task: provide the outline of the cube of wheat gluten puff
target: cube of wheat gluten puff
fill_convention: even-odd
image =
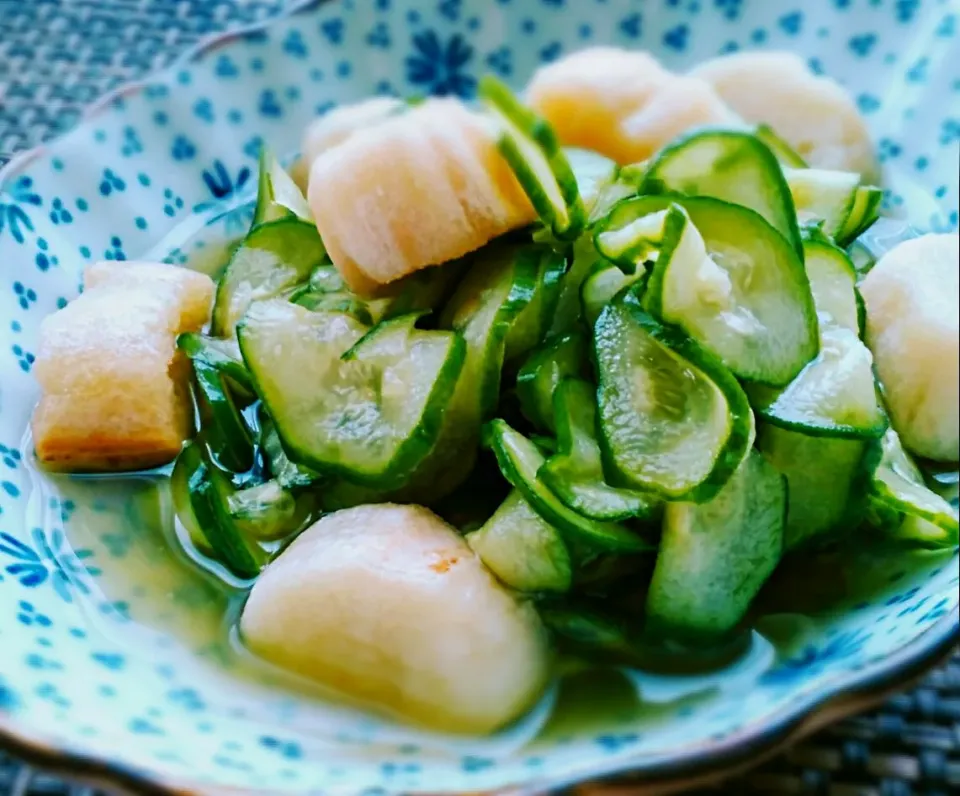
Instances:
[[[188,384],[189,364],[178,354],[175,343],[178,332],[199,330],[208,319],[214,284],[207,276],[181,268],[153,263],[99,263],[86,270],[84,293],[42,322],[35,372],[43,394],[32,421],[37,457],[50,469],[70,471],[127,470],[157,466],[173,459],[191,430],[193,413]]]

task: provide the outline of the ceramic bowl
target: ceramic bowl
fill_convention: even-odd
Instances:
[[[868,551],[853,565],[801,574],[790,588],[801,613],[767,615],[748,657],[707,677],[605,675],[567,678],[533,716],[491,739],[449,739],[407,729],[375,716],[272,690],[229,645],[231,601],[221,588],[174,551],[171,508],[161,480],[134,475],[121,480],[51,478],[38,475],[24,431],[38,391],[32,372],[39,320],[76,295],[82,266],[96,260],[150,257],[213,267],[225,241],[242,234],[250,218],[249,202],[260,143],[291,154],[307,121],[334,105],[375,93],[473,94],[479,74],[489,70],[520,87],[537,64],[589,44],[609,43],[650,49],[675,69],[721,52],[758,47],[793,49],[846,85],[869,121],[888,172],[887,209],[925,228],[956,229],[960,148],[960,15],[954,2],[905,0],[755,0],[333,0],[305,5],[281,21],[209,40],[162,74],[124,88],[98,103],[72,133],[7,165],[0,183],[0,742],[39,762],[143,792],[356,793],[535,790],[629,769],[656,792],[743,764],[915,677],[958,639],[958,552],[902,554]]]

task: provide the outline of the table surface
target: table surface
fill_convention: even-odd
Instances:
[[[0,0],[0,159],[37,144],[74,125],[86,104],[115,86],[163,67],[201,36],[231,27],[267,19],[282,10],[284,0]],[[893,697],[876,711],[838,723],[740,779],[730,781],[709,792],[736,794],[817,794],[835,796],[943,796],[960,793],[960,649],[946,666],[930,674],[916,690]],[[69,784],[27,766],[0,751],[0,796],[102,796],[88,788]],[[95,29],[112,31],[111,52],[105,57],[103,43],[81,32]]]

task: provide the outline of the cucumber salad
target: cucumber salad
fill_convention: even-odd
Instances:
[[[936,477],[957,462],[957,237],[918,235],[884,252],[870,242],[882,195],[865,152],[796,140],[776,119],[754,119],[728,87],[736,60],[673,76],[643,53],[605,50],[582,52],[540,70],[522,100],[493,77],[481,81],[476,108],[451,99],[379,100],[338,108],[310,127],[300,161],[288,172],[265,150],[253,223],[216,282],[209,325],[178,332],[175,357],[188,363],[197,423],[173,463],[171,488],[186,543],[197,558],[251,588],[240,622],[240,637],[254,654],[410,721],[455,732],[491,732],[535,705],[560,660],[679,670],[693,659],[722,662],[738,655],[753,623],[756,597],[777,567],[791,554],[851,543],[951,549],[959,544],[957,511]],[[584,69],[588,54],[642,73],[648,95],[613,111],[609,71]],[[690,101],[680,114],[654,108],[673,87]]]

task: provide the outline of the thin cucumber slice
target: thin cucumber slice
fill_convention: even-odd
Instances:
[[[443,411],[442,426],[434,447],[401,489],[388,492],[373,490],[353,484],[338,482],[326,488],[322,496],[324,508],[332,510],[373,502],[412,502],[430,505],[443,498],[464,482],[475,464],[482,420],[494,414],[499,401],[506,337],[517,316],[531,301],[536,288],[537,262],[535,258],[522,255],[523,246],[489,245],[466,258],[467,272],[439,317],[439,327],[458,331],[467,345],[464,363],[453,394]]]
[[[465,262],[461,260],[420,270],[381,288],[376,299],[368,300],[367,306],[375,323],[415,312],[438,310],[449,297],[463,273]]]
[[[262,541],[274,541],[285,538],[303,526],[309,516],[309,511],[305,511],[306,500],[299,501],[291,492],[284,488],[275,479],[234,492],[227,497],[227,505],[231,518],[239,530],[249,538]]]
[[[350,293],[345,292],[341,293],[316,292],[308,290],[296,296],[292,301],[297,305],[314,312],[347,314],[364,325],[373,325],[373,320],[368,306],[365,301]]]
[[[212,332],[219,337],[232,337],[236,326],[253,302],[279,296],[286,290],[308,279],[311,272],[324,258],[325,251],[316,226],[296,218],[287,218],[254,227],[233,255],[218,285],[213,311]]]
[[[245,421],[224,384],[222,372],[198,358],[193,364],[201,405],[201,414],[206,437],[219,465],[225,469],[235,473],[245,472],[252,466],[254,453],[252,437]]]
[[[493,420],[486,428],[486,438],[496,457],[504,476],[543,519],[558,530],[567,542],[578,549],[591,551],[634,552],[650,549],[650,544],[640,536],[624,526],[616,523],[592,520],[569,509],[536,477],[545,460],[543,454],[532,442],[501,420]]]
[[[529,357],[517,376],[517,396],[523,416],[539,430],[554,431],[554,392],[563,378],[583,375],[589,372],[588,344],[584,335],[575,332],[549,339]]]
[[[587,517],[600,520],[621,520],[633,517],[650,518],[658,508],[660,502],[655,496],[636,491],[616,488],[607,484],[604,477],[600,446],[596,437],[597,413],[595,388],[591,383],[577,379],[564,379],[555,391],[554,398],[558,452],[547,460],[538,472],[538,476],[567,507]]]
[[[860,174],[852,172],[818,169],[800,169],[784,168],[783,172],[790,190],[800,225],[822,223],[824,232],[834,239],[842,232],[854,205],[860,181]]]
[[[567,592],[571,586],[573,569],[569,552],[562,538],[555,528],[543,520],[523,497],[519,490],[514,489],[490,518],[480,529],[467,535],[466,541],[498,579],[511,588],[528,592]]]
[[[274,156],[267,148],[263,147],[260,152],[258,194],[253,220],[253,226],[295,216],[313,225],[313,218],[309,206],[300,189]]]
[[[873,357],[854,331],[833,325],[822,328],[820,353],[787,387],[780,389],[751,385],[746,387],[752,406],[759,417],[775,425],[804,432],[811,435],[856,439],[875,439],[882,436],[889,423],[879,403],[872,369]]]
[[[910,539],[931,547],[954,547],[960,542],[960,525],[956,511],[949,503],[926,486],[920,470],[903,448],[895,431],[890,428],[884,436],[882,443],[882,457],[873,477],[871,488],[871,501],[880,505],[896,515],[899,521],[889,530],[895,538]]]
[[[581,303],[584,319],[587,325],[592,328],[603,309],[618,293],[636,283],[647,281],[650,272],[645,268],[638,269],[632,274],[625,274],[621,267],[599,260],[581,286]],[[642,294],[643,284],[637,288]]]
[[[340,293],[349,292],[349,289],[343,279],[336,267],[329,263],[317,265],[311,273],[308,282],[309,291],[316,293]]]
[[[636,193],[636,186],[620,180],[620,167],[612,160],[593,151],[575,148],[565,147],[564,151],[576,178],[579,191],[583,201],[588,223],[592,223],[607,213],[616,202]]]
[[[686,195],[711,197],[748,208],[761,216],[788,241],[798,255],[802,254],[799,226],[791,193],[774,153],[760,140],[750,133],[731,130],[708,130],[692,132],[676,140],[661,151],[649,167],[639,190],[641,194],[681,193]]]
[[[603,311],[595,326],[594,353],[599,379],[598,395],[600,438],[606,473],[619,479],[618,485],[655,493],[670,499],[705,502],[714,496],[736,470],[751,445],[754,419],[745,393],[730,372],[721,363],[676,328],[663,325],[642,310],[636,298],[628,292],[617,297]]]
[[[840,248],[832,244],[821,235],[812,233],[804,239],[805,267],[808,275],[816,309],[822,325],[834,324],[858,334],[862,334],[861,309],[856,289],[857,271],[849,256]]]
[[[481,79],[478,92],[488,111],[498,124],[498,148],[516,175],[520,184],[540,218],[559,240],[574,240],[580,233],[586,224],[586,212],[578,188],[576,177],[552,129],[547,122],[521,103],[504,83],[488,75]]]
[[[241,392],[240,398],[253,400],[255,394],[251,377],[243,362],[236,340],[215,338],[199,333],[189,332],[178,335],[176,346],[195,362],[201,361],[218,370],[231,381],[231,386],[237,387]]]
[[[788,483],[789,505],[783,545],[786,551],[824,539],[831,539],[844,532],[850,532],[858,525],[864,515],[871,476],[879,456],[879,442],[875,440],[841,439],[814,436],[765,424],[757,432],[757,447],[770,463],[786,477]]]
[[[289,458],[284,450],[273,421],[265,406],[261,403],[258,408],[258,421],[260,429],[259,445],[266,459],[270,475],[285,489],[296,489],[312,485],[322,480],[322,476],[318,473],[295,463]]]
[[[851,244],[872,226],[880,217],[880,209],[883,197],[883,190],[874,186],[861,186],[857,188],[853,206],[842,228],[836,237],[837,243],[845,248]]]
[[[213,551],[194,511],[189,484],[194,475],[204,463],[197,443],[191,441],[186,443],[177,458],[172,471],[170,484],[171,494],[178,519],[185,529],[193,546],[204,555],[211,556]]]
[[[229,499],[236,491],[227,475],[208,459],[198,446],[193,446],[187,455],[199,457],[199,461],[193,461],[188,486],[192,508],[197,522],[207,540],[212,551],[212,556],[221,562],[236,575],[243,578],[252,578],[258,575],[267,558],[266,552],[257,544],[242,533],[230,515]]]
[[[459,334],[415,329],[416,314],[383,322],[357,340],[359,325],[347,316],[310,312],[291,304],[274,301],[255,304],[238,327],[241,350],[258,386],[258,392],[273,417],[285,449],[297,461],[322,472],[335,473],[357,483],[387,489],[400,487],[432,448],[439,433],[442,417],[463,365],[465,345]]]
[[[807,168],[808,164],[795,150],[768,125],[760,123],[754,131],[754,135],[771,150],[783,166],[800,169]]]
[[[566,271],[566,259],[562,254],[547,246],[525,249],[522,256],[536,257],[538,261],[537,268],[537,282],[534,294],[530,302],[517,316],[506,337],[504,359],[509,363],[528,353],[542,341],[553,319],[559,297],[562,278]]]
[[[567,333],[582,328],[581,320],[580,291],[582,283],[596,263],[603,260],[602,256],[598,253],[591,235],[585,233],[573,244],[570,256],[570,266],[562,278],[558,303],[549,331],[553,335]]]
[[[665,229],[663,211],[642,216],[628,222],[621,227],[611,228],[605,224],[599,224],[594,239],[597,250],[608,261],[617,265],[625,274],[630,275],[641,272],[656,259],[665,245]]]
[[[664,243],[654,265],[642,300],[651,314],[678,325],[742,379],[783,387],[818,353],[817,316],[809,281],[801,260],[781,236],[754,211],[708,197],[642,196],[619,203],[598,226],[603,231],[622,229],[641,217],[671,211],[659,217],[664,229]],[[678,208],[683,209],[692,223],[681,227]]]
[[[651,633],[691,641],[711,641],[726,635],[740,624],[761,587],[778,564],[782,553],[787,506],[786,480],[755,451],[751,451],[723,489],[709,502],[700,504],[681,502],[667,504],[664,511],[663,530],[657,561],[646,602],[647,627]]]

